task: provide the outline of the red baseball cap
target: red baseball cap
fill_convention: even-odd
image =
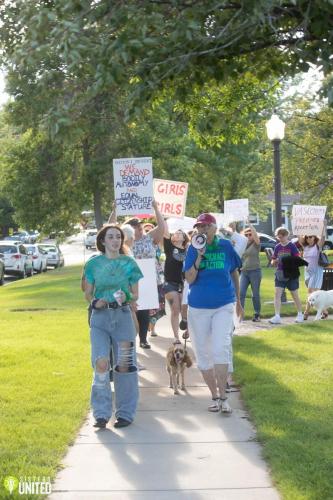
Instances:
[[[208,213],[203,213],[198,216],[195,225],[194,223],[194,227],[195,227],[200,224],[212,224],[216,225],[216,220],[214,216]]]

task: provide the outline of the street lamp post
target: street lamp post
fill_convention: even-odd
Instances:
[[[269,139],[273,143],[274,159],[274,177],[275,199],[275,228],[282,226],[282,218],[281,195],[281,181],[280,158],[280,144],[284,137],[285,123],[275,114],[273,114],[270,120],[266,123],[267,135]]]

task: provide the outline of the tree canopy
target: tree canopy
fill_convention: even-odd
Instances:
[[[88,87],[90,92],[98,92],[131,81],[131,93],[137,107],[150,98],[153,91],[176,81],[180,93],[193,84],[201,85],[211,78],[221,81],[231,78],[237,78],[250,70],[260,79],[266,79],[268,75],[284,76],[307,70],[310,63],[321,66],[326,74],[332,71],[333,35],[333,0],[215,0],[208,2],[204,0],[131,0],[125,1],[91,0],[27,0],[23,2],[15,0],[1,4],[0,13],[2,24],[0,39],[4,53],[4,60],[12,70],[25,74],[27,67],[38,65],[39,70],[34,77],[35,83],[44,84],[46,80],[53,80],[55,72],[64,79],[80,78],[83,73],[90,76]]]

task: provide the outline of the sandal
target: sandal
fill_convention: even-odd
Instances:
[[[221,412],[223,413],[230,414],[232,413],[232,409],[229,404],[227,400],[228,399],[222,399],[221,402]]]
[[[208,406],[208,411],[211,412],[219,412],[221,408],[220,400],[219,398],[215,398],[211,401],[213,402]]]
[[[189,338],[189,333],[187,329],[182,335],[182,338],[185,340]]]

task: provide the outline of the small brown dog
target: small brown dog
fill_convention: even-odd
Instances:
[[[185,390],[184,372],[186,367],[192,367],[192,360],[184,346],[178,341],[172,345],[169,349],[167,353],[166,361],[167,365],[167,370],[169,374],[170,378],[170,388],[174,388],[174,394],[179,394],[178,388],[179,386],[179,376],[181,376],[181,389]]]

